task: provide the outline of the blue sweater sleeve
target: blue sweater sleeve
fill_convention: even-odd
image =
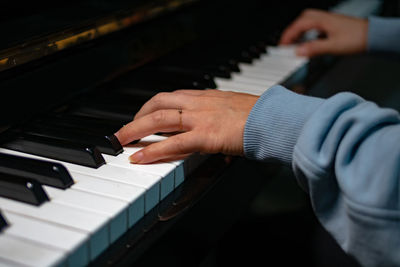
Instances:
[[[367,50],[371,52],[391,52],[400,53],[400,18],[384,18],[371,16],[369,19],[368,35],[367,46]]]
[[[319,220],[346,252],[353,256],[364,266],[400,266],[400,116],[395,110],[382,108],[351,93],[340,93],[325,100],[296,94],[280,86],[273,86],[262,95],[253,108],[246,123],[244,135],[244,148],[246,157],[262,161],[277,160],[287,164],[291,164],[299,184],[310,196],[313,208]]]

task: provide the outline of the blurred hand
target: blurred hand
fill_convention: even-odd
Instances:
[[[165,140],[148,146],[136,153],[130,156],[130,162],[135,163],[149,163],[157,161],[164,161],[181,159],[194,152],[211,153],[223,153],[229,155],[243,155],[243,136],[246,120],[254,104],[258,101],[258,96],[240,93],[226,92],[215,90],[179,90],[171,93],[159,93],[142,106],[141,110],[137,113],[133,121],[123,127],[115,134],[122,145],[126,144],[152,134],[160,132],[168,133],[179,132]]]
[[[311,9],[307,9],[290,25],[286,28],[281,37],[280,42],[281,45],[286,45],[295,43],[306,31],[314,29],[323,34],[326,38],[309,41],[299,45],[296,52],[299,56],[311,57],[324,54],[331,54],[340,55],[358,53],[366,51],[367,43],[368,21],[367,19],[356,18],[338,14],[330,13],[323,11]]]

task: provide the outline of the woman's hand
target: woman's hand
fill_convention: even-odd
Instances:
[[[324,35],[326,38],[309,41],[299,45],[296,52],[300,56],[311,57],[324,54],[330,54],[341,55],[365,52],[367,47],[368,20],[338,14],[330,13],[323,11],[311,9],[307,9],[290,25],[286,28],[281,37],[280,44],[283,45],[294,44],[307,30],[316,30]]]
[[[123,127],[115,134],[123,146],[133,141],[158,132],[169,133],[178,133],[163,141],[148,146],[129,157],[132,163],[149,163],[157,161],[164,161],[181,159],[194,152],[211,153],[222,153],[230,155],[243,155],[243,136],[246,120],[254,104],[258,101],[258,96],[240,93],[226,92],[215,90],[180,90],[170,93],[159,93],[147,102],[136,115],[133,121]]]

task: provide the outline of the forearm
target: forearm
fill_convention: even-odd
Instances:
[[[245,155],[250,158],[260,160],[276,159],[288,164],[292,164],[299,183],[310,195],[316,214],[323,225],[335,238],[345,251],[354,256],[363,264],[370,266],[400,263],[400,202],[399,198],[400,152],[400,121],[398,113],[392,110],[382,109],[352,94],[343,93],[326,100],[293,94],[280,87],[275,87],[265,93],[256,104],[249,117],[245,128],[244,143]],[[282,136],[288,139],[282,142]]]

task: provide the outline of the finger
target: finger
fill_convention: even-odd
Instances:
[[[117,132],[115,134],[121,144],[124,145],[133,141],[158,132],[171,132],[184,131],[189,130],[191,126],[192,116],[190,111],[185,111],[180,114],[178,110],[159,110],[134,120],[123,127]]]
[[[165,140],[148,146],[130,156],[129,159],[131,163],[135,163],[142,164],[151,163],[168,159],[179,157],[179,156],[193,153],[199,151],[201,147],[201,137],[196,132],[192,131],[172,136]]]
[[[286,45],[295,43],[306,31],[313,29],[319,30],[323,30],[322,28],[321,21],[313,18],[308,18],[300,17],[299,19],[294,22],[287,28],[285,30],[282,34],[279,43],[281,45]]]
[[[183,94],[165,93],[159,93],[144,104],[134,117],[136,119],[144,116],[158,110],[167,109],[187,109],[188,107],[192,107],[196,106],[197,101],[194,101],[194,98],[192,96]]]
[[[323,40],[317,40],[304,43],[298,46],[296,50],[296,54],[299,56],[310,57],[319,56],[317,55],[327,54],[331,53],[334,49],[334,44],[329,39],[325,39]]]

